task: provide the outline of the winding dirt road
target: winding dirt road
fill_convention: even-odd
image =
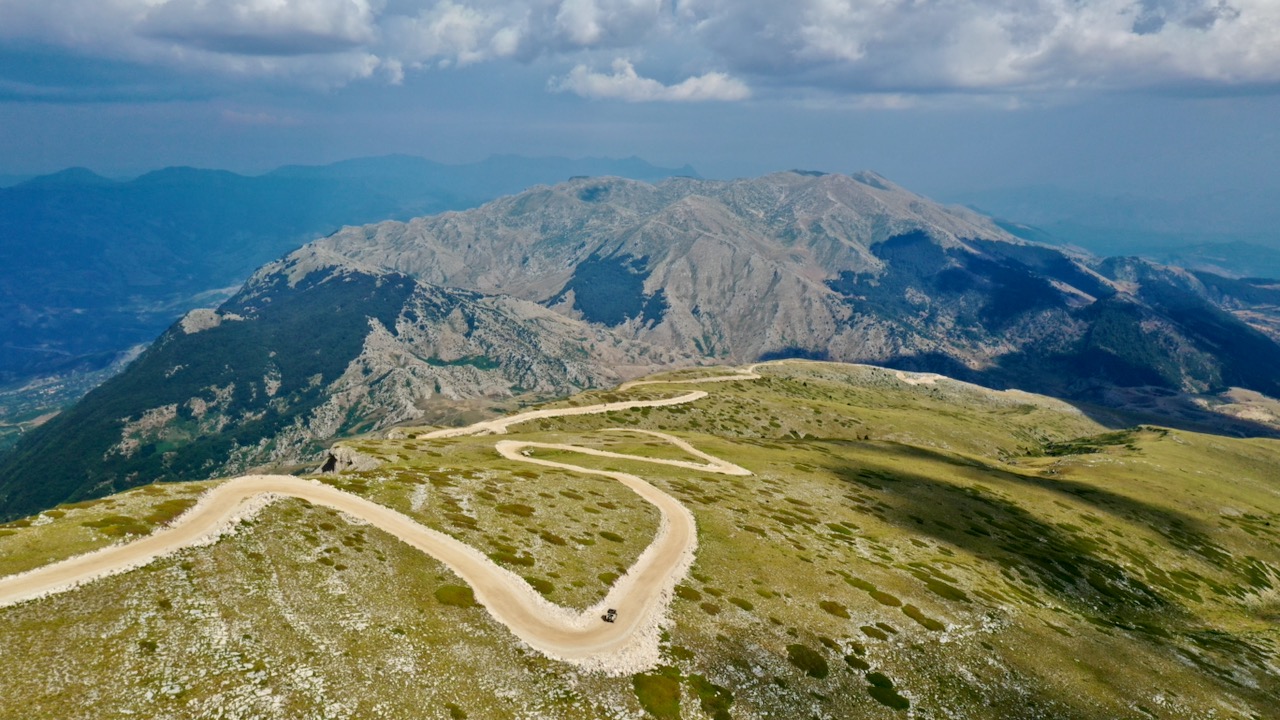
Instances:
[[[502,440],[494,446],[499,454],[513,461],[611,478],[625,485],[658,509],[662,517],[654,540],[599,604],[580,612],[550,603],[518,576],[494,563],[479,551],[391,509],[320,483],[288,476],[252,475],[229,480],[204,494],[197,505],[165,529],[127,544],[113,546],[0,580],[0,608],[66,591],[101,578],[125,572],[187,547],[208,544],[263,505],[281,497],[295,497],[338,510],[377,527],[444,563],[472,587],[478,602],[525,643],[552,658],[612,674],[634,673],[659,662],[658,639],[674,588],[692,564],[697,543],[694,517],[680,502],[634,474],[592,469],[524,455],[532,449],[548,449],[732,475],[750,475],[746,469],[699,451],[681,439],[659,432],[630,430],[658,437],[705,462],[639,457],[572,445]],[[708,396],[703,390],[673,398],[525,412],[502,419],[480,422],[465,428],[434,431],[418,438],[447,438],[469,435],[502,434],[512,425],[531,420],[689,403]],[[752,367],[733,375],[678,381],[639,381],[625,384],[618,389],[654,384],[690,384],[759,378]],[[619,610],[616,623],[603,623],[599,617],[606,607]]]

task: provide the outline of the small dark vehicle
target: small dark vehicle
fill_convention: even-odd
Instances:
[[[606,614],[602,615],[602,620],[606,622],[611,623],[615,622],[617,614],[617,610],[612,608],[607,610]]]

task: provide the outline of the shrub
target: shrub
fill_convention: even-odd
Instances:
[[[474,598],[474,594],[471,588],[465,586],[449,585],[444,585],[436,589],[434,595],[439,602],[444,605],[463,608],[475,607],[477,604]]]
[[[802,644],[792,644],[787,646],[788,658],[791,664],[803,671],[809,676],[818,679],[825,679],[829,673],[829,666],[821,654]]]
[[[548,595],[554,591],[554,584],[547,580],[536,577],[525,577],[524,579],[537,591],[544,595]]]
[[[716,720],[730,720],[729,710],[734,701],[734,696],[728,689],[710,682],[703,675],[690,675],[687,679],[690,686],[698,696],[702,711]]]
[[[680,720],[680,710],[681,690],[678,673],[672,668],[661,668],[657,673],[633,675],[633,688],[638,701],[647,713],[658,720]]]
[[[143,519],[147,522],[159,525],[166,525],[185,512],[195,504],[196,500],[192,498],[176,498],[161,502],[153,506],[150,513]]]
[[[832,601],[822,601],[818,604],[820,608],[831,615],[845,619],[849,619],[850,615],[845,607],[840,603]]]
[[[682,599],[692,601],[697,601],[701,600],[702,596],[697,590],[686,585],[679,585],[675,590],[676,596]]]
[[[879,590],[869,591],[870,596],[880,604],[893,607],[898,607],[902,605],[901,601],[897,597]]]
[[[109,537],[122,537],[128,535],[143,535],[149,533],[151,529],[149,525],[135,518],[119,515],[110,515],[95,521],[85,521],[81,525],[96,529]]]

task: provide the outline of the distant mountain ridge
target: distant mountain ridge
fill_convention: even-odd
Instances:
[[[1074,245],[1101,256],[1138,255],[1159,263],[1225,275],[1280,278],[1280,211],[1265,190],[1228,190],[1173,200],[1126,195],[1108,195],[1041,186],[960,194],[952,198],[981,212],[1005,220],[1001,226],[1019,237],[1057,245]]]
[[[720,181],[676,177],[653,184],[613,177],[583,178],[534,187],[473,209],[344,229],[263,267],[237,296],[217,310],[189,314],[126,371],[29,436],[0,465],[0,506],[13,515],[63,499],[86,497],[157,479],[193,479],[251,467],[315,461],[332,438],[409,421],[432,422],[450,402],[501,402],[611,383],[660,367],[794,357],[876,363],[1112,405],[1153,402],[1150,412],[1171,412],[1158,404],[1188,394],[1213,394],[1236,386],[1280,398],[1279,287],[1194,273],[1133,258],[1100,259],[1020,240],[977,212],[933,203],[873,173],[842,175],[787,171],[753,179]],[[1233,428],[1246,432],[1275,432],[1270,425],[1245,418]]]

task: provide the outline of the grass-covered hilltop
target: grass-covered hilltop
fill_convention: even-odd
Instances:
[[[631,456],[700,462],[684,449],[642,430],[665,432],[753,473],[736,476],[538,446],[524,447],[522,457],[635,474],[685,504],[698,524],[694,565],[676,588],[660,642],[660,664],[638,673],[610,674],[552,660],[522,644],[446,566],[381,530],[304,500],[280,499],[206,547],[190,547],[133,570],[62,593],[0,609],[0,717],[7,718],[734,718],[1269,718],[1280,708],[1280,440],[1236,439],[1157,427],[1111,428],[1058,400],[865,366],[785,361],[756,367],[760,378],[698,383],[724,369],[685,370],[650,379],[676,381],[585,393],[545,408],[676,397],[700,389],[708,395],[685,404],[531,420],[510,426],[506,434],[428,439],[429,428],[398,428],[387,438],[344,441],[338,467],[367,468],[317,476],[322,482],[389,507],[479,549],[556,605],[592,607],[642,554],[662,523],[658,511],[616,481],[499,456],[496,440],[577,446]],[[150,533],[176,519],[217,481],[147,486],[100,500],[67,505],[0,527],[0,577]]]

